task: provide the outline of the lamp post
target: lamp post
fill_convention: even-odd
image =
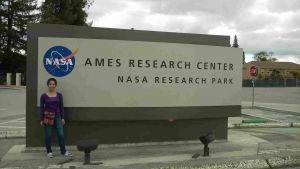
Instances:
[[[206,135],[202,136],[199,138],[200,140],[204,145],[204,152],[203,156],[209,156],[209,149],[208,144],[214,141],[215,139],[215,135],[211,132],[210,132]]]

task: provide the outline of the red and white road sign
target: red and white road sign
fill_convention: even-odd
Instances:
[[[252,66],[251,65],[250,70],[249,72],[251,76],[255,76],[256,78],[257,74],[257,70],[256,66]]]

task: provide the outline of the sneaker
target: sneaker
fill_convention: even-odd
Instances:
[[[72,154],[68,151],[66,151],[63,155],[66,157],[72,157]]]
[[[53,158],[53,156],[52,152],[51,152],[47,154],[48,159],[49,158]]]

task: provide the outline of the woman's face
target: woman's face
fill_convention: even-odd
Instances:
[[[55,91],[56,86],[54,81],[50,81],[48,85],[49,90],[53,91],[54,89]]]

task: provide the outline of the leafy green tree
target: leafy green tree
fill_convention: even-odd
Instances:
[[[269,61],[273,62],[277,61],[277,58],[272,57],[274,54],[274,52],[270,52],[262,51],[260,52],[259,52],[254,55],[254,59],[257,61]]]
[[[37,4],[36,0],[0,0],[0,19],[1,17],[0,26],[0,71],[5,73],[6,72],[13,72],[11,73],[20,72],[24,72],[26,65],[26,59],[25,57],[26,53],[27,31],[27,24],[32,22],[36,22],[37,18],[37,13],[36,15],[37,8]]]
[[[261,80],[266,79],[264,78],[266,77],[261,74],[260,73],[257,77],[257,79]]]
[[[86,0],[44,0],[46,1],[42,3],[41,10],[41,23],[57,24],[78,25],[82,25],[89,26],[93,23],[87,23],[86,19],[88,15],[87,14],[86,9],[88,9],[92,3],[92,1]]]
[[[290,73],[292,74],[295,79],[300,79],[300,73],[295,71],[291,71]]]
[[[282,77],[279,70],[275,69],[273,69],[271,75],[270,75],[273,80],[277,80],[282,79],[284,78]]]

